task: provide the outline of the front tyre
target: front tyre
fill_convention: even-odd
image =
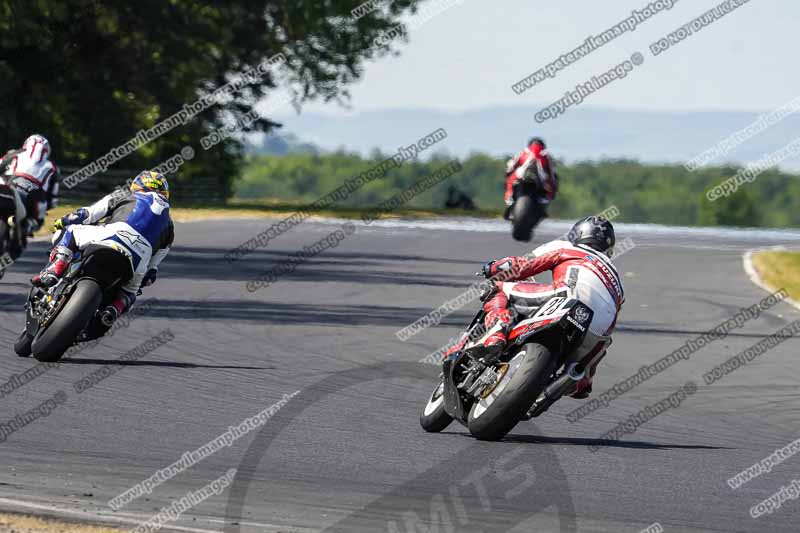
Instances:
[[[546,347],[535,343],[527,343],[519,351],[507,364],[499,381],[492,391],[473,405],[468,417],[468,428],[471,434],[481,440],[498,440],[505,436],[522,418],[535,400],[545,388],[552,373],[555,369],[555,361]]]
[[[439,432],[445,429],[454,419],[444,410],[444,383],[440,382],[438,386],[433,392],[420,417],[420,423],[423,429],[427,432]]]
[[[44,331],[37,334],[32,343],[32,351],[35,358],[43,362],[56,362],[73,343],[77,337],[86,327],[94,316],[102,300],[103,292],[97,282],[91,279],[86,278],[78,281],[76,286],[70,298]]]
[[[27,329],[23,329],[16,341],[14,345],[14,350],[17,355],[21,357],[29,357],[32,353],[31,349],[31,345],[33,341],[33,337],[28,334]]]

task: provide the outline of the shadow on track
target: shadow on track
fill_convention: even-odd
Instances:
[[[694,330],[676,329],[652,327],[640,327],[624,324],[620,324],[615,327],[615,332],[623,332],[627,334],[636,334],[651,335],[655,334],[669,336],[671,335],[689,338],[699,336],[708,333],[708,330]],[[745,333],[729,332],[725,337],[762,339],[772,332],[758,333]]]
[[[452,274],[440,274],[425,271],[411,272],[397,269],[398,263],[459,263],[478,264],[475,260],[468,261],[450,260],[409,255],[332,252],[328,251],[298,266],[297,270],[280,278],[279,283],[292,281],[321,282],[339,281],[363,284],[440,286],[445,287],[464,287],[470,282],[464,275]],[[226,261],[222,257],[228,250],[218,248],[176,247],[170,253],[163,272],[165,278],[175,275],[185,279],[208,279],[246,282],[285,262],[288,256],[297,252],[296,249],[252,253],[240,260],[233,262]]]
[[[349,265],[363,266],[372,263],[395,262],[413,262],[418,263],[427,262],[439,264],[462,264],[473,265],[480,262],[472,258],[445,258],[433,256],[412,255],[391,253],[370,253],[337,251],[325,250],[323,258],[343,260]],[[243,258],[231,263],[235,264],[250,261],[254,261],[259,264],[272,261],[280,261],[288,255],[297,252],[294,248],[276,249],[272,248],[267,250],[259,249],[252,251]],[[169,258],[173,257],[172,253],[187,255],[204,255],[210,258],[217,258],[227,253],[231,249],[217,247],[179,246],[172,249]]]
[[[103,366],[107,365],[118,366],[142,366],[178,368],[230,369],[261,370],[273,370],[279,368],[275,366],[264,367],[250,366],[226,365],[211,365],[181,362],[159,361],[144,361],[138,360],[130,361],[114,359],[97,359],[75,358],[65,358],[60,361],[60,363],[68,364],[97,365]]]
[[[148,311],[148,318],[160,318],[179,317],[183,320],[209,320],[247,322],[262,324],[346,325],[395,326],[399,329],[416,320],[421,316],[431,311],[429,308],[415,308],[388,306],[362,305],[324,305],[313,303],[285,303],[273,301],[253,301],[233,299],[199,301],[158,298],[158,307]],[[453,314],[448,321],[441,321],[445,325],[462,325],[469,319],[468,315]]]
[[[500,453],[495,444],[473,440],[466,448],[454,448],[451,455],[429,468],[410,469],[408,480],[385,490],[374,499],[325,528],[324,532],[383,531],[508,531],[521,524],[537,519],[546,519],[550,526],[546,531],[577,532],[576,512],[568,480],[553,447],[545,445],[535,449],[528,446],[507,446]],[[301,424],[304,412],[319,402],[332,401],[334,394],[369,382],[400,378],[428,384],[432,382],[430,368],[419,363],[392,362],[344,370],[331,374],[304,388],[255,435],[236,470],[236,475],[229,491],[223,532],[239,533],[249,504],[261,506],[270,499],[269,488],[262,483],[269,479],[270,463],[260,464],[274,442],[295,423]],[[416,429],[419,434],[419,454],[426,453],[426,440],[440,438]],[[253,482],[260,483],[254,491],[248,496]]]
[[[663,444],[644,441],[619,441],[585,438],[554,437],[525,435],[509,435],[502,442],[517,443],[540,444],[558,444],[590,447],[594,446],[614,448],[648,449],[655,449],[659,450],[666,449],[713,450],[728,449],[733,449],[719,446],[697,445]]]

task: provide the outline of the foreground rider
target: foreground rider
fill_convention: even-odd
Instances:
[[[568,240],[556,240],[538,247],[529,257],[509,257],[484,264],[483,274],[487,277],[497,277],[505,281],[495,281],[495,286],[484,299],[486,333],[478,342],[475,349],[482,355],[490,356],[501,352],[506,348],[508,334],[515,320],[509,304],[519,303],[529,307],[540,306],[555,296],[575,297],[593,310],[594,314],[588,330],[590,339],[599,340],[577,354],[578,361],[586,370],[586,377],[578,383],[572,397],[584,399],[591,393],[593,377],[598,363],[605,355],[606,342],[599,339],[612,335],[624,298],[623,286],[616,269],[610,260],[615,242],[613,225],[603,217],[591,216],[577,222],[568,235]],[[553,283],[548,284],[523,281],[545,271],[552,271]],[[462,344],[451,348],[447,355],[453,354],[463,346],[463,339]]]
[[[513,195],[513,187],[516,182],[524,177],[527,172],[535,171],[540,183],[541,193],[538,201],[544,208],[555,198],[558,188],[558,179],[555,169],[555,162],[551,159],[544,140],[538,137],[533,137],[528,142],[528,146],[507,162],[506,167],[506,187],[504,199],[507,207],[504,214],[504,219],[509,219],[514,200]]]
[[[60,175],[58,167],[50,160],[51,150],[49,141],[41,135],[35,134],[28,137],[23,144],[22,148],[8,151],[0,160],[0,175],[8,171],[25,209],[25,214],[22,219],[16,221],[22,229],[20,236],[21,241],[16,247],[12,247],[9,251],[15,258],[20,255],[27,237],[31,236],[43,223],[48,210],[56,206],[58,194]]]
[[[174,227],[169,211],[169,189],[167,179],[159,172],[143,171],[131,183],[129,194],[111,193],[89,207],[82,208],[57,220],[54,226],[55,230],[65,230],[50,256],[50,263],[42,272],[31,279],[32,284],[41,287],[51,287],[59,281],[66,271],[76,251],[84,248],[89,244],[110,241],[124,246],[132,253],[134,276],[129,283],[122,287],[110,306],[103,311],[103,323],[107,326],[133,305],[140,288],[155,283],[159,266],[170,250],[174,237]],[[104,224],[95,225],[102,219],[106,219]]]

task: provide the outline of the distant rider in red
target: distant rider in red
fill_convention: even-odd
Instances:
[[[534,137],[528,141],[528,146],[507,162],[506,171],[506,187],[504,199],[507,207],[504,214],[504,219],[509,219],[514,200],[513,195],[513,187],[516,182],[524,177],[527,172],[534,170],[539,180],[542,193],[539,199],[540,204],[547,205],[555,198],[558,188],[558,179],[555,169],[555,162],[551,159],[544,140],[538,137]]]

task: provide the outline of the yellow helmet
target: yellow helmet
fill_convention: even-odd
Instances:
[[[153,171],[142,171],[132,182],[130,188],[131,192],[154,192],[169,200],[169,186],[166,177],[161,173]]]

